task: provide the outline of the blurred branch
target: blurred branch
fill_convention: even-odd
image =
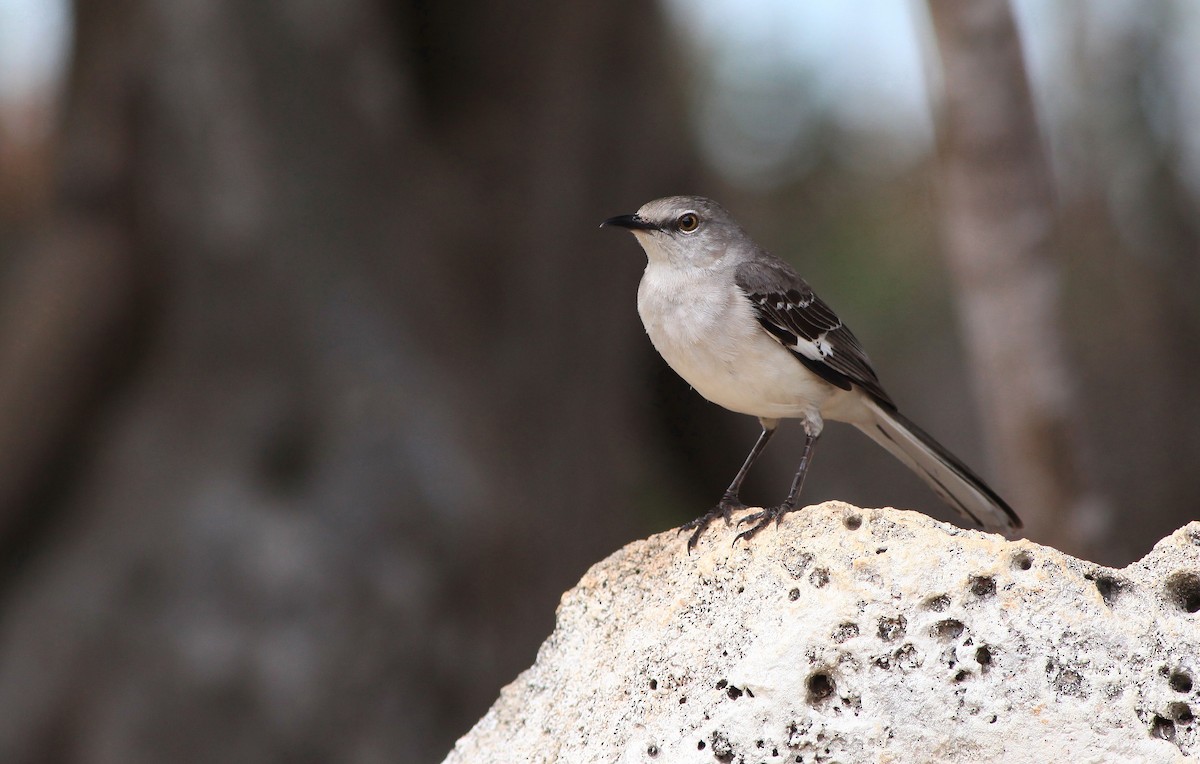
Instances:
[[[132,139],[128,132],[136,46],[91,31],[104,23],[126,23],[135,14],[131,0],[115,0],[107,4],[76,3],[74,12],[80,31],[76,38],[59,160],[51,184],[55,206],[18,257],[0,295],[0,462],[0,549],[25,547],[26,521],[43,522],[44,509],[34,497],[49,482],[68,483],[52,473],[76,448],[91,415],[108,391],[105,382],[110,379],[127,345],[144,272],[139,275],[129,235]]]
[[[0,539],[7,543],[29,492],[34,489],[55,456],[110,365],[105,352],[117,330],[131,314],[135,281],[127,251],[116,231],[94,224],[67,225],[61,222],[60,230],[46,233],[7,283],[9,287],[0,297],[0,394],[0,502]]]
[[[942,61],[945,96],[940,135],[942,223],[946,254],[955,280],[973,374],[988,425],[989,448],[1001,471],[1001,483],[1017,511],[1026,519],[1029,536],[1077,554],[1088,554],[1109,528],[1109,518],[1084,478],[1073,372],[1067,356],[1059,318],[1059,276],[1051,244],[1057,224],[1050,173],[1039,134],[1016,27],[1007,0],[930,0],[929,5]]]

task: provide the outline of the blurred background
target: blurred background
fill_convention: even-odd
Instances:
[[[758,433],[757,423],[706,404],[666,368],[643,335],[633,302],[644,256],[630,236],[596,226],[657,196],[691,192],[720,199],[763,246],[789,259],[855,329],[900,408],[976,468],[1026,519],[1029,538],[1108,565],[1126,565],[1196,514],[1200,495],[1200,56],[1200,6],[1185,0],[1083,2],[690,0],[604,3],[340,0],[0,0],[0,760],[7,762],[437,762],[532,658],[552,627],[556,599],[592,564],[626,543],[699,515],[718,498]],[[803,499],[913,508],[950,519],[933,493],[858,432],[827,427]],[[754,504],[781,500],[800,452],[795,427],[775,440],[742,495]]]

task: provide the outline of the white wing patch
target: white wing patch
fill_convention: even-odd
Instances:
[[[810,341],[803,338],[798,338],[790,348],[811,360],[820,361],[833,355],[834,353],[834,346],[826,339],[828,332],[823,332],[817,337],[815,341]]]
[[[822,331],[813,341],[801,336],[791,327],[786,327],[787,339],[774,334],[771,335],[781,344],[811,360],[822,361],[835,353],[834,346],[828,339],[829,331]],[[808,308],[812,301],[811,297],[806,296],[794,301],[780,295],[763,295],[750,295],[753,301],[768,311],[773,310],[785,316],[791,310]],[[786,340],[795,337],[795,341],[790,343]],[[785,328],[777,322],[781,329]]]

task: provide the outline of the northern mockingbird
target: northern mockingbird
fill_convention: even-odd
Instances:
[[[784,502],[740,519],[751,526],[734,538],[747,540],[794,508],[825,419],[852,423],[911,469],[964,518],[990,531],[1008,532],[1023,525],[1013,510],[966,465],[897,411],[856,337],[788,264],[756,245],[722,206],[702,197],[678,196],[648,202],[636,214],[613,217],[601,224],[629,228],[645,251],[649,260],[638,290],[637,308],[653,345],[674,371],[707,399],[729,410],[758,417],[763,431],[716,507],[679,529],[693,531],[687,546],[692,549],[706,528],[719,517],[729,523],[731,512],[745,508],[738,495],[742,482],[783,419],[800,419],[806,438],[797,472]]]

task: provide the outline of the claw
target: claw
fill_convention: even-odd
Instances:
[[[733,544],[742,539],[747,542],[774,520],[777,526],[781,523],[784,515],[795,508],[785,503],[776,507],[767,508],[742,518],[737,523],[738,528],[745,523],[753,523],[752,527],[737,534],[733,540]]]
[[[689,553],[694,549],[703,533],[715,519],[722,518],[727,526],[731,525],[731,516],[733,512],[745,509],[745,505],[735,496],[726,494],[719,503],[703,515],[682,525],[677,530],[677,534],[685,531],[694,530],[688,540],[687,547]]]
[[[757,522],[769,513],[770,510],[765,509],[763,510],[746,516],[739,519],[737,526],[739,527],[744,524],[750,522]]]

